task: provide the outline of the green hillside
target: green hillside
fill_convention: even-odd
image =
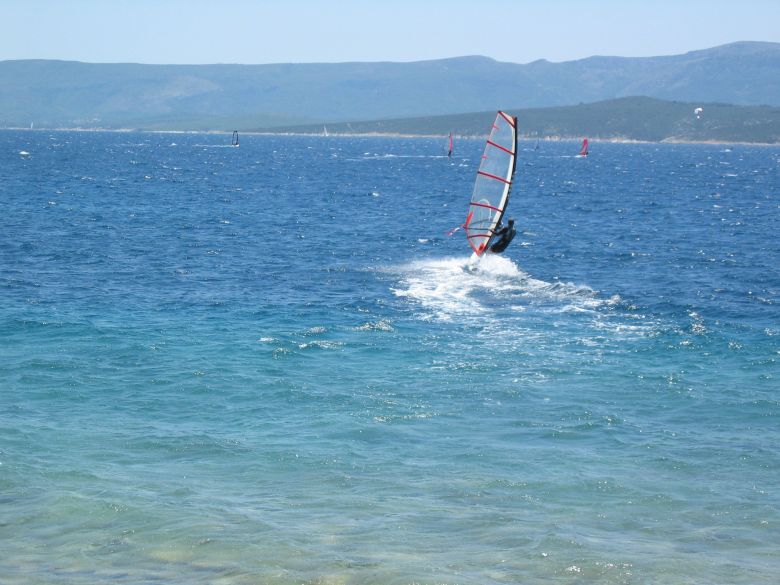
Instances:
[[[644,97],[632,97],[567,107],[512,109],[506,110],[518,117],[520,135],[529,138],[572,138],[586,136],[595,139],[613,140],[618,139],[645,141],[711,141],[765,143],[780,143],[780,107],[760,106],[738,106],[719,104],[672,102]],[[450,132],[463,136],[485,136],[494,115],[494,111],[454,115],[339,123],[257,128],[258,132],[323,133],[325,129],[332,134],[373,134],[445,135]],[[693,112],[700,106],[702,110],[698,117]]]

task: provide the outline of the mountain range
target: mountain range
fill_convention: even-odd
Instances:
[[[679,55],[646,58],[596,57],[558,63],[541,60],[526,64],[505,63],[477,56],[404,63],[383,62],[365,63],[238,65],[178,65],[102,64],[45,60],[0,61],[0,127],[29,127],[32,122],[39,128],[73,127],[158,130],[224,130],[277,127],[311,123],[326,123],[458,114],[519,106],[523,108],[565,106],[631,96],[641,96],[688,102],[780,106],[780,43],[741,42]]]

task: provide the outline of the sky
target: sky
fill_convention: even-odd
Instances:
[[[124,62],[171,64],[243,63],[247,64],[367,61],[413,61],[482,54],[500,61],[526,63],[542,58],[557,62],[602,55],[634,57],[678,54],[743,40],[780,42],[780,0],[313,0],[0,0],[0,60],[31,59],[59,59],[101,63]]]

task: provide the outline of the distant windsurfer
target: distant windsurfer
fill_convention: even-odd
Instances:
[[[508,246],[517,233],[514,227],[514,219],[510,218],[508,221],[508,225],[498,228],[494,233],[496,240],[490,247],[490,251],[497,254],[503,252]]]

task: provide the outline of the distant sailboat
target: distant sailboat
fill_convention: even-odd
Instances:
[[[584,157],[588,156],[589,150],[589,143],[588,138],[584,138],[581,147],[579,154],[579,156]]]
[[[453,136],[451,132],[449,135],[449,144],[447,157],[451,157],[453,150]]]
[[[238,132],[236,131],[233,132],[232,143],[231,141],[232,146],[237,147],[239,146],[239,141]]]
[[[323,129],[323,136],[327,137],[329,134],[326,126],[324,124]]]

